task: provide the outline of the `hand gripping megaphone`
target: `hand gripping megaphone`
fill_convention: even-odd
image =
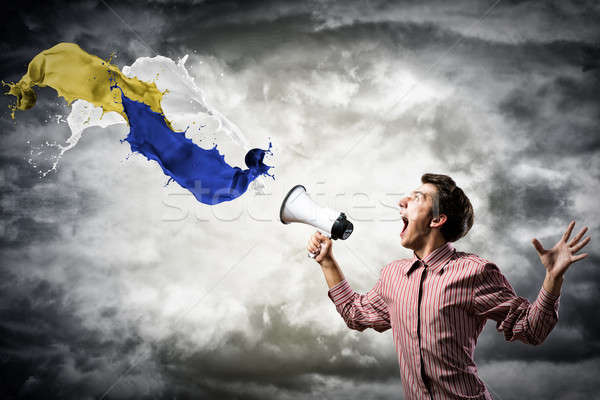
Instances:
[[[304,186],[300,185],[296,185],[288,192],[283,201],[280,210],[280,219],[283,224],[288,224],[294,222],[302,223],[312,225],[329,237],[335,240],[340,239],[344,240],[348,238],[353,231],[353,224],[346,219],[346,215],[342,212],[338,212],[332,209],[321,207],[310,198]],[[317,254],[308,253],[310,257],[315,257]]]

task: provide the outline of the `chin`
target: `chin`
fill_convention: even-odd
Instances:
[[[404,247],[408,249],[412,249],[410,241],[405,237],[401,237],[401,245]]]

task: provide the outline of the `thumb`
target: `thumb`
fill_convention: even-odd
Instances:
[[[532,239],[532,243],[539,255],[543,255],[546,251],[543,247],[541,243],[539,242],[537,238]]]

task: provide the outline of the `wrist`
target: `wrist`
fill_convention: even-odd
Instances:
[[[546,271],[546,274],[545,279],[555,282],[561,282],[561,284],[563,280],[563,276],[562,274],[560,275],[554,274],[549,271]]]
[[[330,289],[335,286],[344,279],[343,273],[341,271],[336,261],[333,257],[328,257],[324,260],[322,260],[320,264],[327,283]]]
[[[320,261],[319,263],[322,269],[326,270],[327,269],[335,269],[336,267],[336,263],[334,258],[332,257],[334,256],[329,256]]]
[[[548,292],[558,296],[560,293],[563,281],[563,276],[556,276],[547,271],[546,276],[543,283],[543,288]]]

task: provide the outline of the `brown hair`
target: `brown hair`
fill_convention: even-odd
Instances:
[[[441,226],[441,232],[445,240],[449,242],[454,242],[466,235],[473,225],[474,215],[473,209],[470,201],[461,188],[457,186],[453,179],[446,175],[426,173],[421,178],[422,183],[428,183],[436,186],[438,196],[438,213],[447,215],[447,221]],[[434,201],[434,214],[436,205]]]

